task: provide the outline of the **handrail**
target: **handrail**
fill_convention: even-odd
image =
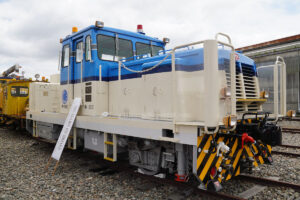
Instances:
[[[235,70],[236,72],[235,63],[235,49],[231,43],[231,39],[227,34],[221,33],[217,33],[215,37],[217,43],[221,44],[230,48],[231,48],[230,60],[231,82],[231,113],[232,115],[236,115],[236,79],[235,74],[236,76]],[[175,51],[178,49],[200,44],[204,43],[205,40],[201,40],[203,41],[199,41],[186,44],[177,46],[173,48],[171,52],[172,56],[172,78],[173,98],[173,123],[174,127],[173,132],[175,133],[177,132],[176,127],[176,115],[177,117],[176,109],[177,105],[176,90],[176,84],[175,63]],[[219,129],[219,125],[217,125],[214,131],[210,132],[208,129],[207,125],[204,125],[204,128],[205,132],[210,133],[216,133]],[[227,38],[229,42],[229,43],[222,42],[218,40],[218,38],[219,34]]]
[[[219,41],[218,40],[218,36],[221,35],[227,38],[229,42],[230,45],[232,45],[230,36],[224,33],[219,32],[219,34],[218,32],[215,36],[215,40]]]
[[[173,127],[174,125],[173,132],[176,133],[177,133],[176,126],[176,118],[177,114],[176,109],[177,105],[176,90],[176,82],[175,65],[175,50],[189,46],[194,45],[200,44],[204,43],[204,39],[203,41],[200,41],[187,44],[174,47],[171,52],[172,58],[171,56],[172,64],[172,88],[173,106]],[[207,128],[206,129],[207,131]]]
[[[274,67],[274,108],[275,120],[272,122],[277,122],[279,113],[278,108],[279,99],[278,90],[278,84],[279,86],[278,79],[278,68],[280,65],[282,69],[279,71],[281,72],[280,77],[280,93],[281,97],[280,102],[280,113],[281,115],[285,115],[286,111],[286,66],[285,62],[283,58],[277,55],[276,60]]]

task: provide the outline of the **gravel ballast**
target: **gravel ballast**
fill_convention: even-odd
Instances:
[[[77,151],[64,150],[58,169],[53,177],[51,174],[55,163],[52,164],[48,172],[44,171],[47,162],[53,150],[54,145],[38,141],[23,133],[4,129],[0,129],[0,199],[166,199],[179,190],[175,187],[167,185],[155,185],[146,190],[140,189],[142,185],[148,181],[141,178],[134,178],[129,174],[125,172],[121,172],[106,176],[102,176],[99,172],[92,172],[91,169],[95,169],[101,167],[101,155],[93,155],[92,160],[90,153],[81,153]],[[277,176],[283,181],[296,183],[300,184],[300,167],[299,158],[293,158],[280,155],[274,155],[274,165],[263,165],[253,172],[253,175],[265,177],[270,176]],[[291,189],[275,187],[268,187],[250,199],[298,199],[300,195]],[[235,179],[224,183],[222,192],[237,195],[253,186],[255,184]],[[191,195],[188,199],[201,199],[199,196]]]

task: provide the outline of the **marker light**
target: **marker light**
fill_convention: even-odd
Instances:
[[[63,41],[62,37],[61,39],[60,37],[60,43],[64,42]]]
[[[216,177],[217,173],[217,168],[214,166],[213,166],[210,171],[210,175],[212,179]]]
[[[231,92],[230,88],[226,87],[222,88],[220,92],[221,98],[231,97]]]
[[[143,33],[143,25],[139,24],[138,26],[137,24],[137,32],[142,33]]]
[[[45,81],[45,76],[42,76],[42,81]]]
[[[170,41],[170,39],[168,38],[163,38],[163,42],[165,43],[169,43]]]
[[[296,114],[295,110],[289,110],[286,115],[289,117],[295,117],[296,115]]]
[[[95,24],[95,26],[99,28],[103,28],[104,26],[104,22],[100,21],[96,21]]]
[[[261,91],[260,93],[260,97],[266,99],[270,98],[269,97],[269,93],[266,91]]]
[[[72,27],[72,33],[74,33],[78,32],[78,28],[76,27]]]
[[[227,116],[223,118],[223,122],[226,128],[235,126],[237,123],[237,117],[233,115],[229,115],[231,116]]]

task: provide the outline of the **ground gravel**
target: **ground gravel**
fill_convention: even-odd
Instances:
[[[52,152],[54,145],[38,141],[21,132],[11,131],[4,129],[0,129],[0,200],[13,199],[150,199],[167,199],[175,193],[181,192],[176,188],[168,185],[156,184],[146,190],[140,189],[141,185],[147,184],[147,180],[140,178],[134,178],[129,174],[125,172],[120,172],[107,176],[103,176],[98,172],[92,172],[91,170],[102,166],[100,156],[68,150],[64,150],[57,172],[53,177],[50,173],[51,171],[45,172],[44,168]],[[253,175],[262,176],[277,176],[281,180],[300,184],[300,167],[299,158],[293,158],[280,155],[273,155],[274,165],[263,165],[253,171]],[[268,187],[250,199],[299,199],[299,192],[290,189],[275,187]],[[236,179],[224,183],[222,192],[236,195],[254,186],[254,184]],[[294,138],[294,134],[284,135],[284,143],[293,145],[299,139],[299,135]],[[185,199],[204,199],[195,194]]]
[[[108,176],[102,176],[89,170],[99,167],[99,163],[92,159],[87,159],[83,154],[69,150],[64,151],[58,168],[56,173],[53,177],[48,170],[46,173],[44,169],[54,147],[54,145],[36,141],[30,137],[18,132],[0,129],[0,199],[92,199],[166,199],[173,189],[169,187],[159,185],[151,188],[147,191],[141,191],[136,188],[145,181],[138,178],[134,180],[127,173],[118,173]]]

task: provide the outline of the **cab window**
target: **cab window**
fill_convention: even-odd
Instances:
[[[150,44],[146,44],[137,42],[136,45],[136,54],[138,59],[140,59],[146,57],[151,57],[151,48]]]
[[[28,96],[28,91],[29,91],[27,87],[20,87],[20,92],[19,96],[24,97]]]
[[[76,49],[76,62],[78,63],[82,62],[83,58],[83,42],[79,42],[78,44],[77,42]]]
[[[132,42],[129,40],[119,38],[118,41],[118,46],[119,46],[117,54],[118,55],[118,59],[121,60],[121,59],[130,58],[131,61],[133,58],[133,51]]]
[[[11,96],[18,97],[27,97],[28,95],[28,91],[29,93],[28,87],[20,86],[12,86],[10,91],[11,95]]]
[[[158,54],[160,53],[164,50],[163,49],[162,47],[153,45],[152,48],[152,56],[160,55]]]
[[[87,61],[91,61],[91,37],[89,36],[87,36],[85,42],[85,60]]]
[[[116,57],[115,59],[116,53],[116,47],[115,38],[110,36],[101,35],[97,35],[97,39],[98,55],[99,59],[104,60],[112,61],[116,61]]]
[[[131,41],[126,39],[118,38],[117,39],[114,37],[102,35],[97,35],[97,39],[98,55],[99,59],[103,60],[114,61],[118,61],[122,59],[129,58],[133,59],[133,46]]]
[[[11,96],[18,96],[17,93],[17,87],[13,86],[15,87],[11,87],[11,91],[9,92],[11,92]]]
[[[63,67],[68,67],[69,65],[69,56],[70,50],[69,45],[65,45],[63,48],[62,54],[61,65]]]

